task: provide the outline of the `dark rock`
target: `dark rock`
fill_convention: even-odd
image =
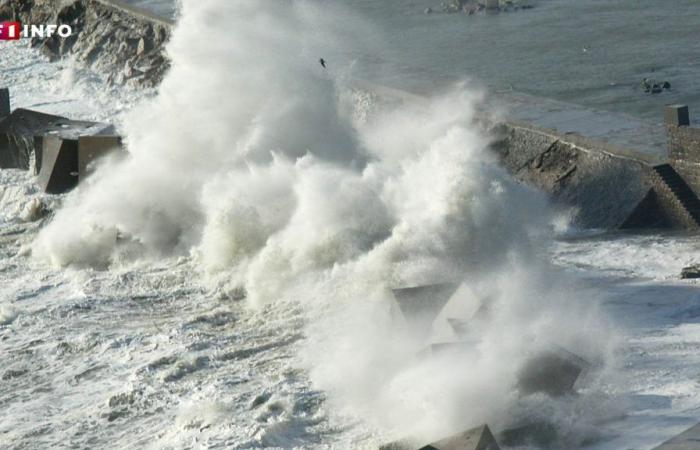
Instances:
[[[689,266],[682,269],[681,274],[681,278],[684,279],[695,279],[700,278],[700,264],[695,264],[690,266]]]

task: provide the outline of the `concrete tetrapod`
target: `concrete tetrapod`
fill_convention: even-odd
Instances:
[[[518,388],[522,394],[526,395],[539,392],[555,397],[560,396],[574,392],[574,385],[579,377],[589,365],[585,360],[570,352],[561,348],[556,347],[540,353],[529,359],[518,375]]]
[[[455,283],[440,283],[435,284],[404,288],[393,289],[392,292],[402,314],[409,326],[421,333],[425,334],[429,332],[432,323],[457,289],[459,285]]]
[[[414,445],[406,441],[399,441],[381,446],[379,450],[500,450],[499,445],[487,425],[480,426],[466,431],[426,445]]]

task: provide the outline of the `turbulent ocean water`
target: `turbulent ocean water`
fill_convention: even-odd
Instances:
[[[513,182],[487,151],[490,136],[472,123],[475,112],[490,92],[512,88],[648,118],[656,118],[661,104],[681,100],[697,103],[697,43],[692,40],[696,2],[541,1],[534,10],[495,16],[423,15],[430,2],[201,2],[185,1],[169,51],[174,66],[158,92],[107,87],[102,77],[71,62],[48,63],[37,52],[16,43],[0,43],[0,84],[11,87],[14,105],[77,118],[116,122],[127,140],[129,159],[105,162],[91,180],[67,196],[41,195],[30,173],[4,169],[0,179],[0,448],[369,448],[408,435],[426,442],[485,422],[498,431],[530,419],[551,421],[558,431],[555,449],[648,449],[697,422],[700,411],[700,292],[694,282],[677,279],[681,268],[698,260],[698,238],[681,234],[623,234],[574,229],[561,211],[553,212],[543,196]],[[449,306],[449,315],[473,321],[469,350],[430,358],[415,357],[427,343],[453,339],[442,315],[428,331],[406,327],[391,300],[390,288],[449,280],[463,283]],[[514,388],[517,374],[533,351],[559,344],[592,364],[578,385],[579,395],[553,399],[542,395],[519,396]],[[353,87],[354,77],[420,92],[429,98],[420,104],[386,101]],[[651,75],[672,81],[673,90],[655,97],[638,92],[638,78]],[[54,212],[46,222],[27,221],[40,200]],[[489,315],[472,320],[473,311],[487,304]],[[329,71],[317,65],[319,54],[329,61]],[[149,4],[167,14],[167,1]]]

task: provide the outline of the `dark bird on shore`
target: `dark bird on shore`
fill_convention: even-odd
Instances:
[[[321,67],[326,68],[326,60],[325,62],[324,58],[320,58],[319,61],[319,63],[323,66]]]

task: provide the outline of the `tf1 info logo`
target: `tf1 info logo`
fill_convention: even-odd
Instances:
[[[64,39],[72,35],[72,28],[68,25],[63,24],[59,25],[52,24],[46,25],[26,25],[22,26],[20,22],[0,22],[0,40],[18,40],[24,37],[32,38],[39,37],[41,38],[50,37],[56,34]]]

